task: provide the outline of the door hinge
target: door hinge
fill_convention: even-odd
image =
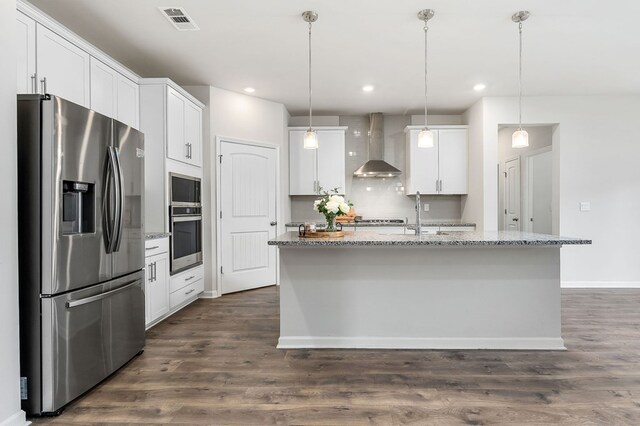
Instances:
[[[219,217],[221,220],[223,216],[222,211],[220,211],[219,216]]]
[[[222,159],[223,155],[221,154],[217,156],[219,157],[219,163],[222,164]]]
[[[507,212],[507,209],[505,209],[504,213],[506,216]]]
[[[221,265],[220,269],[220,273],[223,274],[223,268]]]
[[[502,172],[504,173],[504,177],[507,178],[508,174],[507,176],[507,172]]]

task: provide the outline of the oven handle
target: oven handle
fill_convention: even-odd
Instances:
[[[196,221],[200,221],[202,220],[202,216],[173,216],[172,218],[172,222],[181,222]]]

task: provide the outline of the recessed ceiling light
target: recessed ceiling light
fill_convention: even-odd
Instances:
[[[366,85],[362,87],[362,90],[365,92],[370,92],[374,90],[374,86],[370,85]]]
[[[244,91],[248,93],[254,93],[255,91],[255,89],[251,87],[248,87],[244,88]]]
[[[486,85],[481,83],[477,83],[479,84],[474,85],[473,89],[476,91],[481,91],[485,89],[486,87]]]

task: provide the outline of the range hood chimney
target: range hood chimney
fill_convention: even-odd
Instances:
[[[401,175],[401,171],[383,160],[384,154],[384,134],[383,113],[370,113],[370,125],[368,151],[368,161],[354,172],[354,176],[359,177],[393,177]]]

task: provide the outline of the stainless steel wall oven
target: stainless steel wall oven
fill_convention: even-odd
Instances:
[[[202,262],[202,218],[201,193],[201,182],[199,178],[170,173],[170,194],[171,202],[169,214],[170,218],[171,244],[171,275],[203,263]]]

